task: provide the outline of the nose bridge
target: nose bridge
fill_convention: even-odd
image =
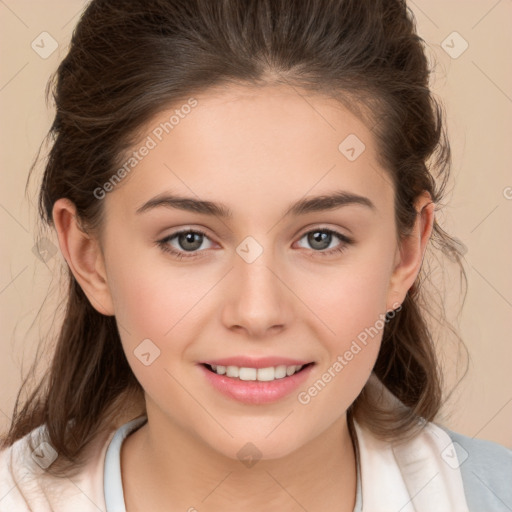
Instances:
[[[268,330],[277,326],[284,326],[289,323],[291,315],[290,297],[286,293],[286,288],[276,276],[279,266],[271,246],[265,247],[252,237],[246,237],[236,249],[237,253],[234,257],[234,267],[226,301],[224,302],[223,321],[227,327],[239,326],[243,328],[255,336],[263,335]]]

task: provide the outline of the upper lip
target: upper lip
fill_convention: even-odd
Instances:
[[[290,366],[295,365],[302,366],[312,362],[284,357],[259,357],[261,358],[246,356],[236,356],[224,358],[202,361],[201,364],[206,364],[212,366],[232,366],[254,368],[263,368],[281,366],[281,365]]]

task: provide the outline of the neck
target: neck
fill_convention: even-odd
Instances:
[[[259,460],[252,464],[246,464],[220,454],[187,431],[173,424],[152,421],[148,414],[149,422],[126,439],[121,449],[121,461],[123,484],[127,512],[135,512],[139,510],[167,511],[171,503],[174,510],[199,511],[203,512],[220,510],[227,511],[245,509],[257,512],[271,510],[320,512],[321,511],[352,512],[355,504],[356,484],[356,462],[354,450],[345,415],[336,421],[324,432],[304,446],[282,458],[269,460]]]

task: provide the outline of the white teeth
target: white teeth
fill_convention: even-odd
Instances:
[[[286,377],[286,368],[288,368],[284,365],[280,365],[275,368],[275,378],[277,379]]]
[[[231,377],[238,378],[239,376],[239,368],[235,366],[227,366],[226,369],[226,375],[227,377]]]
[[[301,365],[290,365],[292,366],[280,365],[275,367],[259,368],[259,369],[247,367],[226,366],[216,365],[211,365],[212,370],[219,375],[225,375],[232,378],[238,378],[244,381],[272,381],[276,379],[281,379],[294,374],[304,367]]]
[[[268,367],[266,368],[261,368],[257,370],[257,380],[260,381],[271,381],[275,379],[275,369],[272,367]]]
[[[252,381],[256,380],[257,374],[257,370],[258,369],[252,368],[243,367],[239,369],[239,376],[240,380],[249,381],[247,380],[252,380]]]
[[[286,372],[287,376],[290,376],[294,374],[296,370],[296,367],[294,366],[289,366],[286,368]]]

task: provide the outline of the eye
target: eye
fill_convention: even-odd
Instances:
[[[188,229],[174,233],[157,242],[158,246],[164,251],[170,253],[179,258],[190,258],[196,257],[199,250],[202,247],[204,242],[209,239],[204,231]],[[212,247],[210,246],[205,249]]]
[[[199,230],[186,229],[172,234],[157,242],[157,244],[163,251],[171,254],[180,259],[198,257],[201,252],[205,249],[211,248],[211,241],[203,231]],[[347,249],[347,246],[353,243],[352,239],[334,230],[323,228],[311,230],[300,237],[299,242],[305,239],[315,253],[323,256],[327,256],[340,253]],[[336,238],[341,242],[336,245],[332,245]],[[209,241],[210,245],[206,247],[203,246],[205,241]]]
[[[353,243],[353,240],[346,236],[334,230],[324,228],[322,229],[318,228],[307,232],[301,238],[299,242],[304,239],[317,254],[324,256],[331,255],[342,252],[347,249],[347,246]],[[336,238],[342,242],[337,245],[332,245]]]

